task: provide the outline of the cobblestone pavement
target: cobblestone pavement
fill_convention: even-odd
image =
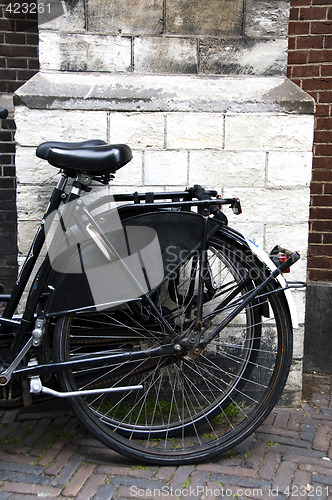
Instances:
[[[105,447],[88,434],[61,402],[52,401],[20,410],[13,410],[1,413],[0,424],[0,499],[34,499],[39,497],[93,500],[140,498],[145,499],[157,498],[174,499],[260,498],[264,500],[271,498],[332,499],[332,394],[331,378],[326,376],[315,376],[310,378],[312,390],[308,391],[302,404],[295,408],[276,408],[257,432],[230,453],[213,462],[194,465],[156,467],[143,465],[130,461]]]

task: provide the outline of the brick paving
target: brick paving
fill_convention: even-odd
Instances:
[[[196,465],[170,466],[146,466],[127,459],[110,450],[93,438],[70,412],[62,401],[51,401],[25,408],[0,413],[0,499],[34,499],[39,497],[87,500],[92,499],[96,500],[140,498],[144,500],[153,498],[178,499],[267,499],[332,499],[332,376],[307,376],[306,385],[307,389],[302,404],[293,408],[277,407],[263,424],[251,437],[227,454],[215,461]]]

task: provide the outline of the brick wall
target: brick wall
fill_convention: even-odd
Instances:
[[[6,10],[10,1],[0,1],[0,94],[7,94],[7,99],[0,99],[0,105],[12,107],[8,98],[18,88],[37,72],[39,66],[38,59],[38,44],[37,21],[36,15],[14,14]],[[14,142],[15,124],[11,113],[8,118],[0,123],[0,254],[0,282],[5,286],[6,292],[10,290],[17,273],[16,195],[15,160],[15,147]]]
[[[311,197],[309,237],[308,278],[312,281],[332,281],[332,0],[290,0],[291,7],[289,29],[288,76],[315,99],[316,103],[313,168],[311,188]]]

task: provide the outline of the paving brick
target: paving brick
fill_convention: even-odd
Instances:
[[[79,493],[76,498],[78,500],[85,500],[88,498],[93,498],[95,494],[97,494],[101,484],[106,480],[106,475],[102,474],[92,474],[88,479]]]
[[[295,469],[296,465],[292,462],[282,462],[279,467],[276,474],[275,478],[273,482],[273,488],[278,490],[282,492],[286,490],[286,488],[290,486]]]
[[[307,416],[304,420],[301,435],[301,439],[308,441],[312,441],[314,437],[316,430],[316,421],[312,418]]]
[[[158,469],[158,470],[156,473],[156,478],[162,480],[169,482],[172,477],[174,473],[175,475],[176,467],[174,466],[166,466]]]
[[[70,480],[69,484],[64,490],[62,494],[69,497],[76,497],[78,493],[81,489],[86,481],[90,477],[95,467],[91,464],[83,464],[77,471]]]
[[[63,438],[65,439],[61,439],[52,445],[50,449],[42,456],[41,457],[38,463],[45,466],[51,463],[57,456],[62,449],[66,446],[68,442],[68,438]],[[50,443],[46,438],[45,441],[41,442],[39,446],[34,450],[34,453],[36,453],[36,456],[40,456],[47,448]],[[43,443],[45,443],[45,446],[43,451],[43,449]],[[50,474],[52,469],[51,468],[49,472]],[[40,450],[40,453],[38,453],[37,452]]]
[[[258,469],[260,463],[262,458],[264,455],[266,448],[266,442],[263,440],[256,440],[253,445],[250,451],[250,454],[246,460],[246,464],[248,468]]]
[[[324,461],[317,461],[317,463],[315,464],[302,463],[298,464],[299,471],[300,470],[307,471],[311,473],[315,472],[323,475],[332,476],[332,468],[328,468],[324,467]]]
[[[50,484],[50,479],[49,477],[33,474],[24,473],[13,471],[0,471],[0,480],[5,482],[5,483],[9,482],[13,482],[31,484],[43,486]]]
[[[173,477],[170,482],[170,486],[175,489],[180,489],[184,486],[183,485],[188,479],[190,475],[193,471],[194,470],[194,466],[190,465],[186,466],[182,466],[178,467]]]
[[[331,428],[326,425],[320,424],[315,435],[312,445],[312,448],[318,450],[325,452],[327,452],[329,448],[329,435],[331,432]]]
[[[57,488],[42,486],[38,484],[30,484],[17,482],[17,483],[6,482],[1,488],[5,491],[15,493],[34,494],[35,496],[44,497],[57,497],[60,495],[61,489]]]
[[[81,455],[79,454],[75,454],[71,456],[71,457],[65,465],[61,470],[60,474],[55,478],[53,479],[52,484],[52,485],[57,486],[63,485],[67,483],[71,478],[81,464],[85,458]]]
[[[8,453],[6,450],[6,447],[4,447],[4,451],[0,451],[0,460],[2,460],[8,462],[13,462],[25,464],[31,464],[34,462],[34,458],[28,455],[22,454],[21,453],[21,449],[19,453],[16,452],[14,447],[9,447],[7,448],[11,449],[12,453]]]
[[[103,484],[99,489],[97,493],[94,497],[94,500],[111,500],[116,489],[116,486],[112,484]]]
[[[306,490],[306,486],[311,483],[311,472],[302,470],[296,470],[294,475],[294,479],[293,480],[292,485],[296,490],[297,492],[297,487],[301,496],[305,496],[304,494]]]
[[[71,456],[77,452],[77,447],[74,446],[69,444],[62,451],[61,455],[57,457],[57,458],[54,463],[45,470],[45,474],[51,475],[55,475],[59,473],[62,468],[66,465]]]
[[[129,467],[120,466],[112,465],[104,465],[96,467],[97,472],[102,474],[113,475],[119,475],[149,479],[151,479],[154,474],[154,470],[146,466],[141,465]]]
[[[284,444],[290,446],[308,448],[310,445],[310,443],[301,439],[294,438],[282,435],[277,433],[273,434],[262,433],[258,432],[257,434],[257,438],[265,442],[267,442],[267,444],[271,443],[271,446],[279,445]]]
[[[262,460],[262,463],[260,468],[258,472],[259,477],[262,479],[271,480],[274,476],[275,470],[278,465],[280,461],[280,454],[276,451],[277,452],[272,451],[268,451]]]

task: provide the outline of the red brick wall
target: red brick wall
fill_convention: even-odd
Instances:
[[[289,35],[288,76],[298,85],[315,99],[316,104],[313,158],[313,172],[312,176],[309,236],[308,276],[311,281],[332,281],[332,0],[290,0],[291,8],[290,14]]]
[[[6,9],[10,2],[0,0],[0,93],[11,94],[38,71],[38,44],[37,21],[36,15],[9,13]],[[5,287],[6,292],[10,291],[17,274],[17,245],[16,222],[16,189],[15,166],[14,160],[15,156],[15,145],[14,141],[15,123],[11,116],[5,120],[0,120],[0,281]]]
[[[38,45],[37,14],[31,14],[16,13],[7,11],[9,4],[13,5],[16,3],[8,0],[0,0],[0,70],[1,74],[0,83],[0,92],[7,93],[12,93],[35,74],[39,67],[38,56]],[[19,5],[23,2],[16,2]]]

